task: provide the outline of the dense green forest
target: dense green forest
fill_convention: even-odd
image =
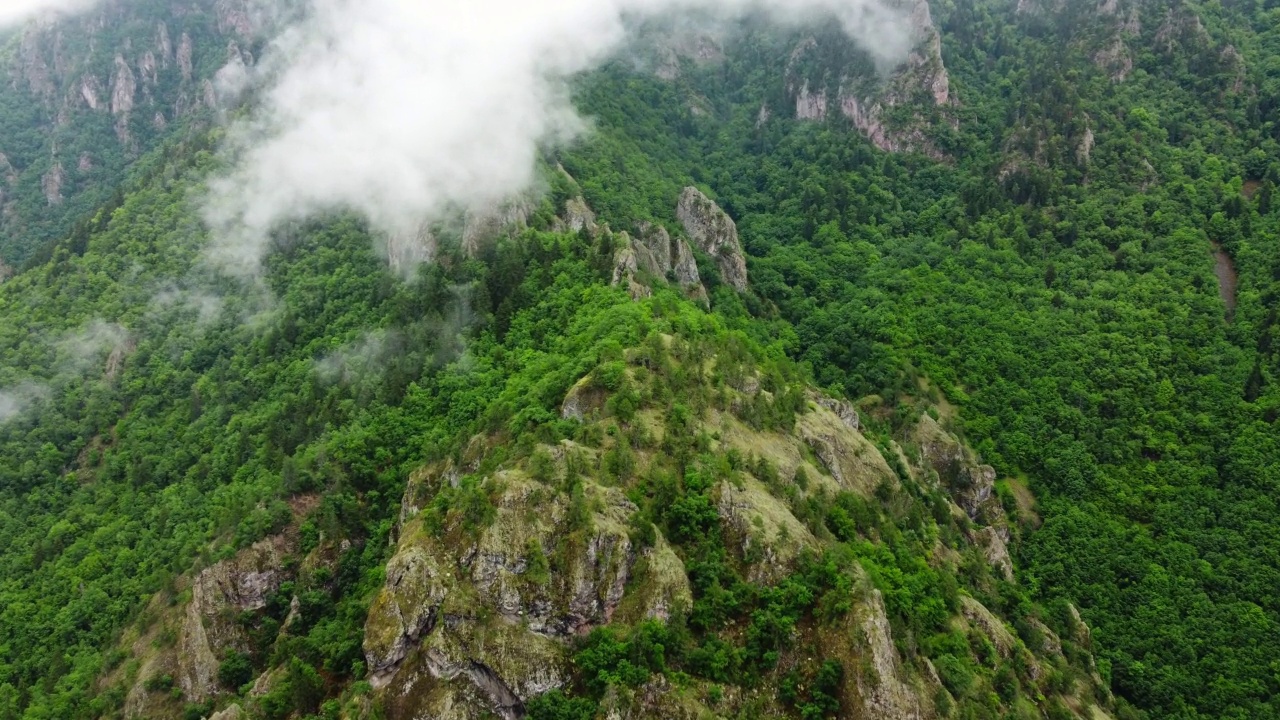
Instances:
[[[845,68],[866,61],[834,32],[782,31],[751,23],[726,35],[720,59],[682,59],[673,80],[622,60],[578,79],[574,102],[596,121],[591,136],[543,158],[551,188],[524,229],[469,257],[453,236],[411,283],[388,271],[364,222],[341,215],[290,229],[267,260],[261,286],[215,276],[197,262],[206,237],[196,207],[205,181],[225,169],[214,130],[140,136],[137,158],[106,163],[103,189],[55,217],[25,201],[55,239],[0,291],[0,720],[124,716],[137,650],[124,643],[191,598],[190,576],[279,534],[299,534],[299,558],[320,548],[334,559],[320,571],[295,558],[292,579],[242,622],[252,642],[218,661],[219,698],[193,702],[169,674],[145,681],[175,717],[201,718],[237,698],[265,717],[352,717],[373,696],[365,625],[405,530],[403,502],[420,467],[469,454],[477,436],[497,437],[481,471],[428,498],[420,523],[435,542],[465,546],[493,520],[505,491],[481,477],[509,463],[581,510],[595,483],[623,488],[636,509],[629,532],[638,547],[669,543],[690,573],[692,607],[675,621],[606,625],[573,645],[574,682],[524,703],[531,718],[587,718],[655,678],[730,700],[763,687],[795,718],[837,717],[850,708],[841,683],[862,671],[832,652],[785,670],[790,648],[828,650],[817,638],[853,610],[845,597],[861,571],[884,597],[897,650],[909,665],[934,669],[943,690],[927,702],[937,717],[1072,717],[1084,712],[1070,690],[1075,679],[1125,718],[1259,718],[1280,715],[1280,524],[1280,197],[1280,8],[1273,3],[1141,2],[1141,26],[1116,30],[1130,8],[988,2],[932,4],[954,103],[914,101],[887,108],[883,121],[919,151],[886,152],[840,112],[799,121],[793,76],[836,89]],[[822,496],[756,459],[713,450],[696,413],[733,411],[761,432],[793,433],[807,386],[860,405],[866,433],[901,482],[899,491]],[[722,283],[712,257],[696,258],[709,300],[704,306],[654,278],[653,297],[637,302],[612,284],[617,236],[567,231],[556,216],[576,192],[615,231],[654,221],[678,234],[677,197],[694,183],[738,221],[751,284],[745,295]],[[910,471],[914,427],[930,411],[998,472],[1015,580],[996,579],[985,563],[947,563],[939,546],[967,552],[971,521],[948,515],[947,500]],[[719,527],[714,487],[749,475],[775,490],[824,548],[771,586],[747,581],[759,559],[737,551]],[[972,596],[1006,620],[1020,646],[1039,654],[1059,636],[1061,660],[1047,676],[949,622]],[[561,403],[584,377],[611,395],[602,425],[566,418]],[[2,148],[12,160],[42,154],[20,97],[0,92],[0,119],[27,150]],[[771,401],[744,410],[727,401],[733,360],[759,368]],[[552,470],[538,448],[568,441],[600,451],[599,467]],[[663,416],[664,445],[637,430],[645,412]],[[565,555],[552,553],[529,573],[561,573]],[[639,465],[631,454],[670,453],[675,464]],[[716,356],[716,381],[688,369]],[[1073,607],[1093,631],[1088,643],[1073,629]],[[814,49],[798,67],[796,49],[812,36]],[[279,678],[254,696],[255,677]]]
[[[228,23],[227,4],[183,7],[172,3],[111,1],[103,4],[101,16],[69,17],[52,27],[45,24],[24,28],[0,28],[0,63],[10,83],[0,97],[0,261],[15,268],[47,261],[45,250],[113,197],[137,161],[156,145],[208,125],[217,107],[217,95],[210,81],[234,53],[249,57],[263,45],[250,22]]]

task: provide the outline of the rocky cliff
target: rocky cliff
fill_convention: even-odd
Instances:
[[[736,224],[717,204],[695,187],[686,187],[680,197],[676,215],[693,244],[714,260],[724,282],[739,292],[746,292],[748,288],[747,273],[745,258],[739,239]]]
[[[18,32],[0,56],[8,88],[0,96],[0,167],[5,173],[0,189],[0,254],[14,264],[22,263],[45,242],[66,233],[72,223],[106,200],[135,158],[180,134],[186,122],[203,120],[219,103],[214,77],[226,65],[252,66],[255,48],[263,42],[261,21],[243,0],[145,1],[106,0],[84,15],[34,22]]]
[[[1088,630],[1075,614],[1060,622],[1025,610],[1003,616],[996,584],[1014,579],[1005,543],[1009,521],[994,491],[995,472],[929,413],[887,427],[872,402],[868,417],[852,404],[815,391],[726,336],[711,341],[658,332],[585,375],[563,399],[560,416],[578,427],[574,440],[513,446],[503,432],[478,435],[409,476],[381,582],[368,599],[362,647],[364,681],[338,692],[330,711],[349,719],[547,717],[548,702],[587,702],[596,718],[799,716],[801,706],[824,702],[841,717],[940,718],[978,697],[1003,714],[1052,707],[1069,717],[1104,718],[1111,701],[1088,653]],[[180,717],[180,708],[202,707],[224,719],[271,718],[273,696],[298,690],[288,668],[291,629],[307,622],[307,608],[339,569],[344,546],[298,529],[312,524],[318,501],[297,500],[289,527],[177,583],[176,593],[158,599],[121,646],[128,660],[103,681],[128,687],[125,717]],[[937,590],[905,601],[904,571],[916,579],[949,577]],[[626,654],[646,632],[667,638],[659,656]],[[905,543],[920,546],[920,565],[894,566],[892,547],[907,553]]]

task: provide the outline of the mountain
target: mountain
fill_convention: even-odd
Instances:
[[[166,142],[205,128],[226,99],[236,68],[251,66],[266,39],[263,16],[242,0],[197,3],[109,1],[83,15],[65,19],[49,18],[6,33],[0,55],[6,90],[0,94],[0,170],[0,258],[17,268],[52,242],[70,233],[75,223],[109,200],[140,157]]]
[[[227,275],[209,261],[204,198],[240,161],[223,123],[252,112],[262,96],[229,92],[270,50],[275,31],[251,3],[111,0],[83,14],[36,22],[8,39],[9,84],[0,91],[0,146],[13,168],[5,198],[0,301],[0,718],[846,718],[1256,718],[1277,714],[1280,438],[1280,208],[1280,9],[1260,2],[990,0],[898,4],[914,51],[890,69],[833,23],[751,14],[729,23],[666,17],[629,23],[630,44],[571,82],[572,104],[592,122],[582,139],[539,149],[534,188],[488,207],[456,208],[411,234],[389,234],[347,207],[277,227],[256,276]],[[71,161],[87,152],[91,168],[72,180]],[[61,204],[45,193],[62,165]]]

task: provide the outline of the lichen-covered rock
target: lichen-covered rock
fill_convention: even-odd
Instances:
[[[211,716],[207,720],[247,720],[248,716],[239,704],[233,704]]]
[[[418,536],[412,544],[401,543],[402,548],[388,563],[386,589],[376,597],[369,611],[364,642],[364,650],[373,685],[378,687],[386,683],[407,655],[413,643],[432,630],[439,617],[439,609],[448,592],[455,584],[451,569],[441,564],[443,554],[430,542]]]
[[[683,239],[673,240],[665,228],[644,222],[638,228],[638,234],[634,237],[624,232],[613,237],[617,247],[613,280],[614,285],[627,284],[633,298],[646,297],[652,293],[636,279],[642,273],[658,280],[672,279],[690,298],[705,301],[707,296],[700,277],[692,250]]]
[[[716,262],[724,282],[740,292],[746,292],[748,288],[746,264],[735,223],[717,204],[696,188],[688,187],[682,192],[677,210],[677,217],[694,245],[713,258]]]
[[[751,582],[767,584],[785,577],[793,568],[795,562],[805,550],[816,550],[820,546],[812,532],[792,514],[791,510],[756,479],[747,476],[739,485],[725,481],[718,486],[718,508],[722,523],[730,535],[738,541],[741,552],[757,561],[751,567],[748,578]]]
[[[1017,647],[1017,640],[1001,620],[997,617],[985,606],[974,598],[967,596],[960,596],[960,607],[962,615],[974,628],[978,630],[989,639],[1001,657],[1007,658],[1011,656]]]
[[[861,673],[850,673],[867,717],[918,720],[932,715],[925,693],[908,681],[904,665],[893,642],[892,632],[880,590],[873,589],[867,592],[852,614],[862,635],[871,668],[870,678]]]
[[[497,494],[493,520],[469,543],[447,530],[448,542],[429,533],[418,516],[409,519],[387,570],[387,582],[369,609],[364,650],[372,682],[393,709],[391,717],[446,717],[455,711],[465,718],[485,711],[512,718],[522,716],[524,699],[567,683],[568,639],[609,622],[621,602],[640,555],[632,546],[627,522],[637,508],[617,489],[587,483],[582,502],[592,509],[585,525],[575,530],[565,497],[528,478],[522,471],[511,469],[495,472],[487,481]],[[657,545],[649,552],[651,570],[639,594],[638,613],[656,617],[689,598],[687,585],[672,577],[683,569],[668,547]],[[560,463],[568,453],[586,451],[568,447],[557,452]],[[547,558],[556,557],[554,573]]]
[[[635,246],[640,269],[656,277],[665,279],[674,267],[673,261],[672,238],[664,226],[647,223],[642,223],[638,228]]]
[[[473,209],[465,214],[462,235],[462,248],[467,257],[477,257],[485,244],[505,234],[515,233],[527,225],[529,218],[533,211],[533,204],[527,197],[517,196],[506,201],[484,209]]]
[[[852,431],[859,432],[861,427],[859,414],[852,404],[846,401],[840,400],[816,393],[811,393],[809,396],[812,401],[832,412]]]
[[[796,432],[809,446],[841,488],[870,496],[881,483],[896,483],[896,475],[877,448],[852,426],[850,421],[856,418],[837,414],[838,410],[853,410],[836,404],[835,411],[820,403],[817,408],[798,418]]]
[[[990,566],[996,570],[1004,580],[1012,582],[1014,578],[1014,567],[1007,548],[1006,530],[1002,527],[988,526],[973,530],[971,534],[971,541],[983,551],[983,555]]]
[[[970,450],[953,435],[945,430],[928,414],[921,417],[914,430],[912,440],[919,449],[920,469],[932,470],[957,503],[974,520],[988,525],[1003,519],[1003,509],[995,496],[994,485],[997,472],[990,466],[979,463]]]
[[[596,215],[582,197],[571,198],[566,202],[564,220],[569,231],[576,232],[585,231],[593,236],[597,231]]]
[[[286,535],[280,535],[260,541],[228,560],[221,561],[201,572],[192,583],[191,596],[180,631],[175,679],[189,701],[199,702],[217,693],[217,668],[228,649],[247,650],[247,637],[236,619],[241,612],[262,609],[269,598],[286,578],[284,569],[287,557],[294,551],[294,540]]]

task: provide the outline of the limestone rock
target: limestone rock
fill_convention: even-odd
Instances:
[[[504,234],[517,232],[525,226],[532,211],[531,203],[525,197],[515,197],[494,206],[483,209],[473,209],[465,214],[462,240],[462,248],[468,257],[478,257],[482,245]]]
[[[364,648],[374,687],[385,685],[408,653],[411,645],[433,629],[438,618],[439,607],[453,582],[450,570],[440,564],[440,559],[430,544],[412,544],[398,552],[387,565],[386,589],[378,595],[369,611]]]
[[[980,602],[970,596],[962,596],[960,600],[961,612],[965,619],[989,639],[1001,657],[1007,658],[1011,656],[1017,646],[1017,640],[1002,621]]]
[[[863,674],[852,674],[867,717],[882,718],[898,718],[918,720],[927,716],[919,692],[908,683],[903,663],[893,642],[892,632],[880,590],[872,589],[853,612],[869,656],[873,678],[864,679]]]
[[[42,190],[47,203],[51,206],[60,205],[63,201],[62,189],[66,176],[62,163],[55,160],[53,164],[42,178]]]
[[[627,282],[633,298],[648,297],[652,292],[638,281],[645,275],[661,280],[671,279],[691,298],[705,302],[707,298],[692,250],[685,240],[672,238],[664,227],[643,222],[638,228],[636,237],[624,232],[613,237],[619,248],[615,254],[615,269],[612,282],[617,285]]]
[[[438,249],[438,241],[430,227],[424,223],[414,232],[391,233],[386,240],[386,250],[388,262],[392,271],[407,279],[413,276],[419,266],[434,259]]]
[[[190,82],[193,78],[194,43],[190,35],[184,32],[180,38],[177,53],[177,60],[184,82]]]
[[[570,232],[580,232],[585,230],[589,234],[593,235],[597,232],[596,215],[581,196],[567,200],[565,208],[565,222]]]
[[[979,463],[972,453],[953,435],[947,432],[928,414],[922,416],[916,426],[913,439],[919,448],[922,469],[930,469],[936,473],[939,480],[969,517],[977,522],[992,523],[1003,517],[1003,511],[994,492],[995,470],[990,466]]]
[[[850,425],[849,421],[821,403],[817,409],[800,417],[796,426],[796,433],[806,442],[841,488],[870,496],[881,483],[896,483],[896,475],[875,446]]]
[[[247,720],[248,716],[239,704],[233,704],[211,716],[207,720]]]
[[[801,553],[818,547],[818,541],[804,524],[799,521],[784,504],[756,479],[747,477],[739,487],[729,482],[721,483],[718,489],[718,508],[722,523],[732,536],[737,538],[744,555],[760,557],[760,562],[753,566],[748,578],[752,582],[768,584],[786,576]]]
[[[725,283],[742,293],[747,291],[747,268],[735,223],[717,204],[696,188],[688,186],[682,193],[677,210],[677,217],[693,244],[715,260]]]
[[[178,666],[174,676],[189,701],[200,702],[217,692],[217,669],[222,657],[228,649],[245,650],[246,638],[236,619],[240,612],[264,608],[268,598],[285,579],[284,561],[293,550],[292,540],[284,536],[276,536],[259,542],[237,554],[234,558],[222,561],[202,571],[192,583],[191,596],[179,634]]]

